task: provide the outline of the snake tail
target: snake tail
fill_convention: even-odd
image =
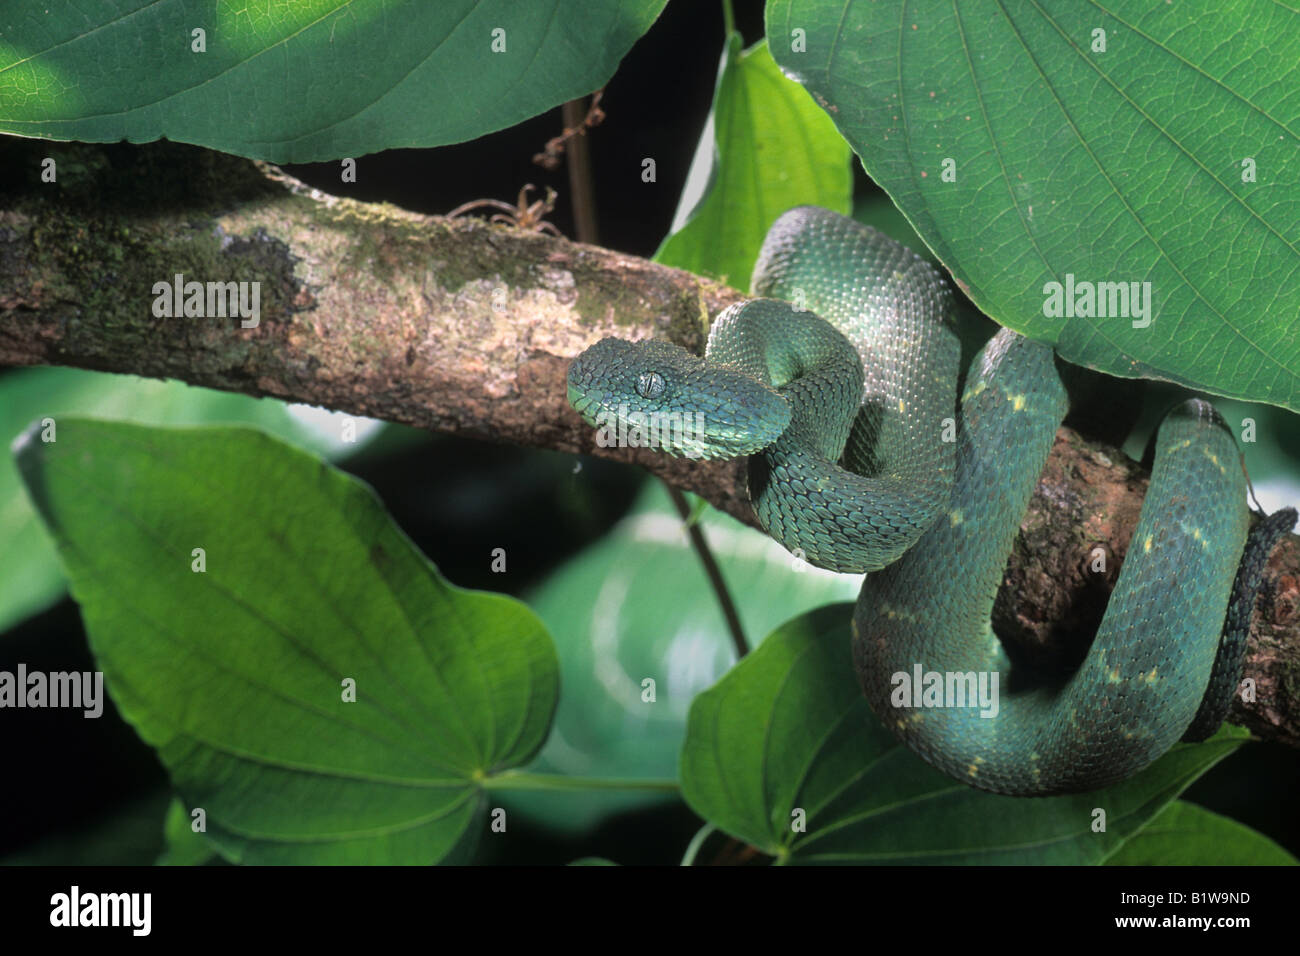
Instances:
[[[1293,529],[1297,520],[1297,511],[1293,508],[1283,508],[1259,520],[1249,533],[1237,571],[1210,680],[1197,713],[1181,739],[1187,742],[1200,742],[1213,735],[1227,716],[1242,676],[1251,620],[1262,585],[1263,573],[1270,554],[1283,537]]]

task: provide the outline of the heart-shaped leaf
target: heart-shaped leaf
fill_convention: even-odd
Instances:
[[[171,429],[65,418],[51,443],[32,428],[15,446],[20,473],[58,547],[100,667],[120,712],[158,752],[187,811],[204,810],[207,838],[230,860],[254,863],[428,863],[467,859],[486,824],[487,790],[501,773],[528,760],[545,739],[558,694],[556,653],[544,626],[528,608],[511,598],[451,587],[401,533],[369,489],[319,460],[255,430],[235,428]]]
[[[856,3],[851,0],[770,0],[766,34],[775,60],[817,98],[880,184],[979,307],[999,323],[1053,345],[1069,361],[1121,376],[1165,379],[1218,394],[1300,409],[1300,148],[1300,94],[1292,77],[1300,52],[1297,12],[1286,5],[1240,0],[1191,0],[1174,4],[1130,0],[928,3]]]

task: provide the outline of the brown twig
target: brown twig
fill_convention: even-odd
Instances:
[[[546,143],[542,152],[534,155],[533,162],[549,170],[557,169],[561,158],[571,144],[576,147],[585,141],[586,132],[603,122],[606,115],[599,105],[604,92],[602,87],[593,94],[589,106],[583,109],[584,97],[569,101],[564,104],[562,112],[563,132]]]

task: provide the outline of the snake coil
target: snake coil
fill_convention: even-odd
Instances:
[[[950,316],[951,294],[940,273],[904,246],[851,219],[815,207],[799,207],[778,218],[766,237],[751,283],[757,299],[729,307],[713,322],[704,360],[667,343],[603,339],[574,360],[568,374],[569,401],[590,424],[642,427],[664,417],[677,426],[660,433],[664,452],[695,457],[747,457],[749,494],[760,522],[769,535],[816,566],[844,572],[867,572],[853,615],[853,650],[859,680],[874,712],[902,741],[942,771],[977,788],[1010,795],[1044,795],[1096,789],[1130,777],[1182,739],[1204,739],[1221,723],[1239,681],[1245,639],[1266,555],[1297,517],[1290,509],[1260,523],[1250,538],[1245,479],[1234,437],[1211,404],[1193,398],[1167,413],[1158,430],[1152,479],[1124,565],[1089,653],[1071,675],[1039,673],[1010,658],[991,626],[992,607],[1018,528],[1069,404],[1051,348],[1003,328],[974,358],[957,402],[960,347]]]

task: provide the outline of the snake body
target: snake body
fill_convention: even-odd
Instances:
[[[1130,777],[1184,737],[1201,739],[1218,728],[1239,679],[1244,638],[1266,553],[1295,520],[1294,511],[1263,522],[1247,544],[1250,519],[1236,441],[1210,403],[1191,399],[1170,412],[1159,427],[1152,478],[1123,568],[1086,660],[1069,676],[1040,673],[1010,658],[991,626],[991,609],[1021,520],[1069,403],[1050,347],[1003,328],[974,359],[959,406],[956,397],[960,349],[949,315],[951,297],[941,275],[916,254],[874,230],[826,210],[803,206],[780,217],[767,235],[751,282],[758,299],[727,308],[712,325],[704,360],[667,343],[604,339],[575,359],[568,376],[570,402],[590,422],[691,410],[701,427],[662,450],[706,457],[748,456],[749,495],[764,530],[794,553],[830,570],[868,573],[854,609],[853,646],[859,681],[874,712],[902,741],[942,771],[973,786],[1010,795],[1043,795],[1094,789]],[[976,698],[981,679],[996,693],[996,708]]]

